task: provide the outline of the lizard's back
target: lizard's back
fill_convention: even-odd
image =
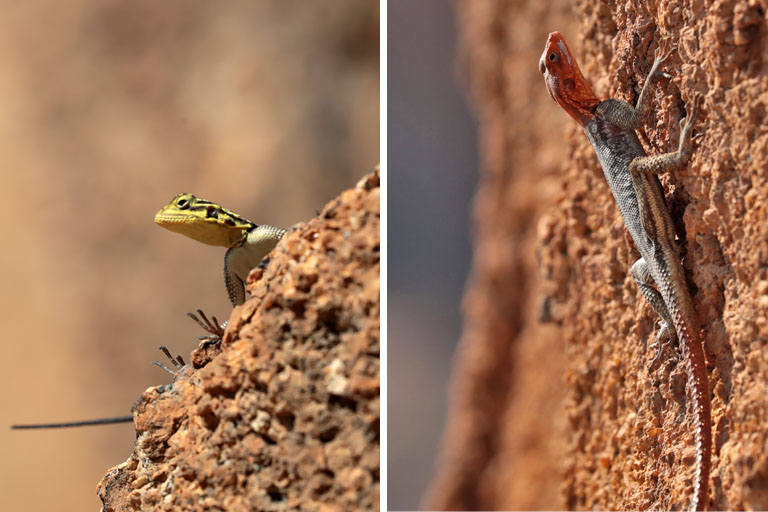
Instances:
[[[646,155],[634,130],[622,128],[608,121],[598,113],[584,125],[585,132],[597,155],[607,181],[629,232],[643,258],[648,262],[654,261],[652,248],[654,244],[653,239],[647,232],[643,225],[641,210],[629,165],[632,160]],[[650,189],[655,191],[664,202],[660,183],[655,175],[636,176],[636,178],[650,181]]]

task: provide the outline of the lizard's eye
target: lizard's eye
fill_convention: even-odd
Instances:
[[[548,58],[550,62],[560,61],[559,60],[559,56],[555,53],[553,52],[549,54]]]
[[[217,212],[215,207],[211,206],[209,206],[206,211],[206,217],[211,218],[217,218]]]

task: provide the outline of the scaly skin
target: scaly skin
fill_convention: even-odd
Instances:
[[[662,318],[663,325],[659,337],[676,335],[682,349],[695,416],[696,456],[697,462],[692,504],[693,510],[704,510],[707,493],[712,451],[710,396],[706,364],[692,300],[688,290],[675,237],[674,225],[666,207],[663,189],[655,173],[673,170],[686,164],[691,154],[691,131],[697,115],[699,99],[695,99],[690,113],[683,123],[678,151],[662,155],[646,156],[635,132],[641,126],[649,111],[653,83],[659,74],[658,67],[672,51],[664,41],[659,49],[635,108],[620,100],[599,100],[583,76],[560,32],[552,32],[549,37],[539,63],[549,94],[568,114],[580,123],[597,154],[607,180],[626,225],[642,257],[633,265],[631,273],[645,298]]]

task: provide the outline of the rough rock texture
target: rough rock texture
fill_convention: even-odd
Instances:
[[[252,271],[247,282],[252,298],[234,309],[218,355],[205,346],[192,357],[201,368],[185,366],[170,385],[148,389],[134,408],[137,437],[134,452],[127,461],[109,470],[97,488],[105,510],[378,510],[379,496],[379,178],[377,170],[326,206],[317,218],[298,226],[277,245],[266,267]]]
[[[684,367],[670,351],[656,371],[648,371],[658,321],[629,276],[629,267],[639,257],[624,227],[591,147],[578,126],[550,100],[536,66],[549,31],[562,31],[598,95],[636,101],[661,36],[673,37],[679,48],[663,66],[672,78],[661,80],[653,98],[653,112],[641,138],[650,153],[675,150],[686,101],[698,92],[705,98],[697,129],[702,135],[688,167],[661,178],[677,230],[705,346],[712,393],[714,454],[707,507],[715,509],[767,509],[768,505],[768,127],[765,120],[768,98],[766,1],[727,1],[707,5],[660,1],[650,11],[645,2],[577,2],[573,14],[561,2],[469,1],[458,2],[466,78],[481,126],[484,175],[477,197],[475,263],[465,302],[466,325],[456,366],[451,418],[445,434],[443,455],[426,506],[443,509],[680,509],[690,506],[694,457],[694,440]]]

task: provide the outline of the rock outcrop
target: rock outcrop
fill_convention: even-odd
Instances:
[[[127,461],[109,470],[97,488],[105,511],[154,510],[316,510],[320,511],[379,510],[379,309],[379,176],[378,169],[324,208],[316,218],[295,227],[272,252],[267,263],[251,272],[246,286],[252,297],[233,311],[224,337],[220,345],[203,344],[192,356],[193,363],[180,370],[171,384],[148,389],[133,408],[137,435],[134,452]]]

